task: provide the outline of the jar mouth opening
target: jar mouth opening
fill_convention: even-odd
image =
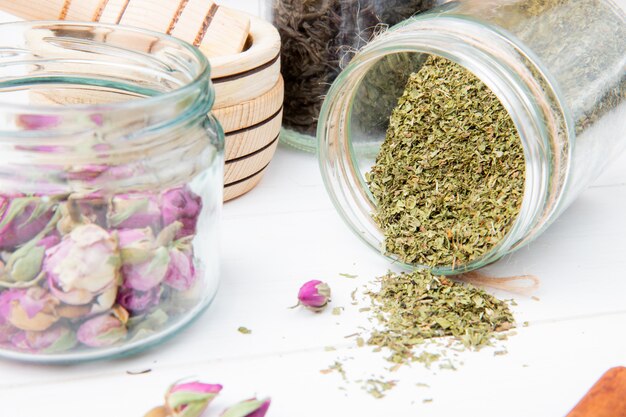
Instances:
[[[553,156],[550,141],[550,133],[538,122],[541,113],[515,72],[478,48],[473,47],[452,35],[439,33],[417,34],[412,30],[402,33],[392,33],[410,27],[410,23],[406,22],[389,31],[393,36],[383,36],[364,48],[340,76],[332,87],[322,111],[318,132],[320,165],[326,186],[339,212],[361,239],[379,252],[382,247],[382,231],[374,222],[370,215],[376,208],[376,203],[365,181],[363,168],[369,169],[358,156],[367,155],[370,159],[380,144],[375,143],[358,150],[351,138],[356,97],[360,86],[369,71],[383,58],[404,53],[440,56],[462,66],[480,79],[497,97],[504,106],[514,123],[520,137],[524,150],[526,180],[522,205],[507,233],[481,257],[461,265],[441,265],[432,267],[418,264],[406,264],[393,255],[383,254],[395,263],[406,268],[430,268],[434,273],[448,275],[474,270],[493,262],[518,244],[537,221],[543,210],[550,190],[545,178],[553,178],[552,165]],[[337,176],[353,176],[338,180],[330,177]]]
[[[187,64],[181,59],[177,62],[182,65],[188,64],[185,68],[188,79],[171,90],[159,91],[155,94],[147,96],[141,95],[129,100],[113,102],[77,103],[51,104],[10,102],[0,98],[0,111],[7,110],[11,113],[46,114],[79,113],[93,113],[137,110],[146,107],[156,107],[178,101],[201,89],[206,89],[205,84],[210,83],[211,69],[209,61],[199,49],[183,41],[168,35],[144,29],[120,25],[87,22],[43,20],[39,21],[9,22],[0,24],[0,35],[5,39],[15,39],[15,32],[21,34],[29,31],[44,30],[60,33],[99,32],[105,36],[112,34],[126,35],[132,39],[146,41],[150,39],[152,43],[163,42],[184,52]],[[11,63],[2,63],[3,58],[18,57],[22,53],[32,53],[28,46],[21,49],[14,46],[8,46],[6,42],[0,42],[0,66],[8,67]],[[60,48],[55,51],[53,46],[49,51],[44,50],[33,53],[40,58],[45,59],[47,63],[60,58],[69,58],[54,53],[61,53]],[[122,56],[127,52],[140,54],[138,50],[125,51],[120,45],[112,47]],[[16,61],[17,65],[37,65],[33,62],[24,62]],[[79,51],[89,54],[96,54],[98,49]],[[176,63],[177,57],[167,56],[171,63]],[[151,59],[148,51],[143,53],[145,59]],[[139,67],[140,63],[137,59],[130,56],[130,60],[135,59],[135,64]],[[159,64],[158,59],[151,58],[153,63]],[[102,42],[99,46],[107,46]],[[168,64],[161,62],[164,67]],[[94,46],[98,46],[97,39]]]

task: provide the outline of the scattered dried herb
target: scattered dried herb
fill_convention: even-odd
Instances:
[[[363,46],[381,29],[381,25],[394,25],[434,5],[435,0],[273,0],[273,22],[278,29],[282,39],[282,71],[285,82],[284,126],[300,133],[314,135],[321,106],[328,89],[341,70],[351,59],[356,51]],[[388,94],[382,99],[371,103],[395,103],[398,95]],[[372,96],[384,93],[384,86],[373,85]]]
[[[493,92],[474,75],[459,65],[440,57],[430,56],[420,70],[410,76],[404,92],[392,114],[386,137],[371,171],[365,176],[377,204],[373,218],[385,233],[384,252],[397,256],[402,262],[434,266],[454,266],[468,263],[479,258],[498,244],[509,231],[520,210],[524,190],[525,164],[523,148],[515,126],[507,112]]]
[[[358,275],[356,275],[345,273],[341,273],[338,275],[345,278],[354,279],[358,278]]]
[[[387,381],[376,379],[367,379],[364,383],[362,388],[371,395],[375,398],[380,399],[385,397],[386,392],[392,389],[397,385],[397,381]]]
[[[245,327],[242,326],[238,328],[238,332],[245,335],[248,335],[252,333],[252,330],[249,329]]]
[[[479,348],[491,343],[496,332],[508,330],[514,327],[514,318],[507,304],[481,290],[470,285],[459,284],[447,278],[434,276],[427,271],[420,270],[409,273],[390,273],[380,278],[381,287],[379,291],[370,293],[375,316],[383,327],[373,330],[367,344],[391,350],[391,356],[387,359],[393,363],[405,363],[417,361],[429,365],[438,360],[441,354],[424,352],[416,356],[414,348],[430,339],[445,336],[452,336],[468,348]]]

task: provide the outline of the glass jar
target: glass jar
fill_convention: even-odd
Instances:
[[[611,0],[468,0],[448,3],[404,22],[378,37],[360,51],[330,89],[321,112],[318,131],[320,168],[328,191],[337,209],[352,230],[371,247],[378,251],[383,247],[384,237],[371,215],[377,204],[368,188],[364,175],[373,166],[389,122],[373,129],[367,119],[369,114],[384,113],[387,121],[391,110],[372,101],[369,92],[371,83],[382,84],[396,75],[379,69],[397,61],[410,72],[420,69],[405,57],[439,56],[461,65],[479,78],[499,99],[515,123],[524,149],[526,175],[521,209],[510,230],[502,240],[481,257],[465,264],[439,266],[432,269],[437,274],[453,274],[476,269],[495,261],[534,239],[600,174],[610,161],[626,148],[626,25],[624,10]],[[392,93],[397,98],[403,93],[400,89]],[[392,260],[401,263],[394,255],[387,255]],[[408,268],[426,266],[403,264]]]
[[[146,348],[179,331],[208,306],[216,292],[218,275],[218,226],[222,202],[223,134],[218,122],[209,114],[214,98],[207,59],[190,45],[167,36],[143,30],[98,24],[55,22],[26,22],[0,25],[0,282],[0,357],[37,362],[65,362],[118,356]]]
[[[317,146],[315,135],[321,106],[330,86],[341,70],[352,58],[358,49],[364,46],[374,35],[390,25],[395,25],[421,11],[428,9],[440,0],[267,0],[263,4],[263,13],[277,28],[282,38],[281,60],[282,72],[285,83],[285,96],[282,141],[299,149],[314,152]]]

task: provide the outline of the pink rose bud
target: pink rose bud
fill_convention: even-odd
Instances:
[[[127,332],[126,324],[115,314],[104,314],[85,321],[78,329],[77,334],[78,341],[87,346],[94,347],[103,347],[110,346],[120,341],[126,336]]]
[[[229,408],[222,413],[220,417],[264,417],[269,409],[271,400],[268,398],[262,400],[254,399],[247,400],[239,403]]]
[[[190,382],[172,385],[166,394],[165,403],[167,409],[170,417],[198,417],[202,415],[209,405],[222,389],[222,385],[216,384],[207,384],[199,382]]]
[[[18,197],[12,198],[5,196],[0,196],[0,250],[5,250],[13,248],[29,241],[44,229],[53,216],[52,205],[41,198],[37,197]]]
[[[14,252],[7,256],[7,263],[3,266],[4,280],[13,283],[22,283],[25,288],[29,282],[37,280],[41,278],[43,261],[46,249],[56,245],[60,241],[59,237],[55,235],[51,235],[38,241],[32,240],[22,246]]]
[[[17,117],[17,125],[27,130],[40,130],[57,127],[61,124],[62,120],[60,116],[54,115],[26,114],[22,114]]]
[[[197,195],[187,186],[172,189],[162,194],[161,199],[163,222],[163,226],[169,225],[177,221],[182,223],[183,225],[176,236],[177,239],[195,234],[198,218],[202,208],[202,201],[201,197]]]
[[[58,319],[55,309],[59,304],[59,301],[55,298],[46,290],[40,287],[35,286],[27,289],[12,289],[3,291],[0,295],[0,322],[4,323],[8,322],[20,330],[43,331],[51,327]]]
[[[313,311],[318,312],[322,311],[327,305],[330,300],[331,294],[330,287],[324,282],[317,280],[313,280],[304,284],[300,289],[298,295],[299,304]]]
[[[36,352],[46,353],[48,354],[66,351],[74,347],[77,343],[76,336],[72,330],[67,327],[61,325],[57,325],[43,332],[35,332],[31,331],[25,332],[25,340],[29,348]]]
[[[78,198],[71,196],[69,200],[58,205],[58,211],[61,217],[57,224],[57,231],[63,235],[69,234],[77,227],[81,225],[95,224],[105,228],[107,224],[108,203],[106,199],[96,193]]]
[[[121,195],[113,198],[108,215],[108,222],[110,227],[120,229],[137,229],[149,227],[157,229],[161,229],[161,212],[156,198],[147,194],[130,194],[126,195]]]
[[[0,346],[13,345],[12,340],[14,336],[18,333],[22,333],[21,331],[10,324],[4,318],[0,317]]]
[[[157,286],[147,291],[138,291],[131,288],[126,284],[118,291],[117,302],[129,312],[135,315],[144,313],[152,307],[158,305],[161,295],[163,291],[161,287]]]
[[[124,285],[129,288],[140,291],[148,291],[160,285],[163,281],[167,272],[170,261],[169,251],[166,247],[158,246],[152,230],[149,227],[144,229],[135,229],[121,230],[118,232],[122,261],[122,273],[124,280]]]
[[[176,246],[169,251],[170,261],[164,282],[166,285],[179,291],[185,291],[190,289],[193,285],[196,279],[196,272],[193,260],[193,252],[190,244],[185,246],[187,247],[177,248]]]
[[[120,280],[119,270],[121,262],[117,240],[101,227],[93,224],[79,225],[57,245],[50,248],[46,252],[43,269],[47,272],[49,286],[53,294],[66,304],[75,305],[84,305],[94,302],[94,313],[106,310],[113,305]]]
[[[67,171],[66,175],[68,180],[73,181],[88,182],[92,181],[97,178],[101,175],[108,169],[107,165],[90,164],[86,165],[73,166]]]

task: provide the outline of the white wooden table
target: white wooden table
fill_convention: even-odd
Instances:
[[[223,216],[223,256],[221,288],[213,305],[198,321],[177,338],[143,354],[126,359],[69,366],[37,366],[0,361],[0,417],[127,417],[140,417],[160,400],[168,384],[186,376],[226,386],[206,417],[215,416],[228,404],[256,395],[274,398],[268,417],[369,417],[414,416],[551,417],[564,416],[607,369],[626,363],[626,154],[621,157],[540,239],[490,268],[497,274],[534,274],[541,278],[540,301],[518,296],[514,310],[519,323],[526,321],[531,325],[517,329],[517,334],[504,343],[509,354],[495,357],[493,348],[460,355],[464,364],[455,371],[428,370],[417,364],[393,374],[381,372],[388,365],[368,348],[356,348],[354,340],[344,338],[367,321],[351,302],[350,293],[386,272],[391,266],[363,244],[349,231],[333,208],[321,182],[315,157],[281,147],[263,182],[253,192],[225,206]],[[299,286],[308,279],[323,279],[333,287],[333,306],[346,307],[343,314],[335,317],[329,310],[319,316],[302,310],[291,310]],[[355,380],[381,375],[400,382],[384,399],[377,400],[366,394]],[[339,358],[345,361],[348,383],[336,373],[325,375],[320,372]],[[242,335],[236,330],[240,325],[252,329],[252,335]],[[341,278],[340,273],[358,274],[358,279]],[[148,369],[152,371],[138,376],[127,373]],[[251,0],[243,5],[254,10],[257,6]]]

